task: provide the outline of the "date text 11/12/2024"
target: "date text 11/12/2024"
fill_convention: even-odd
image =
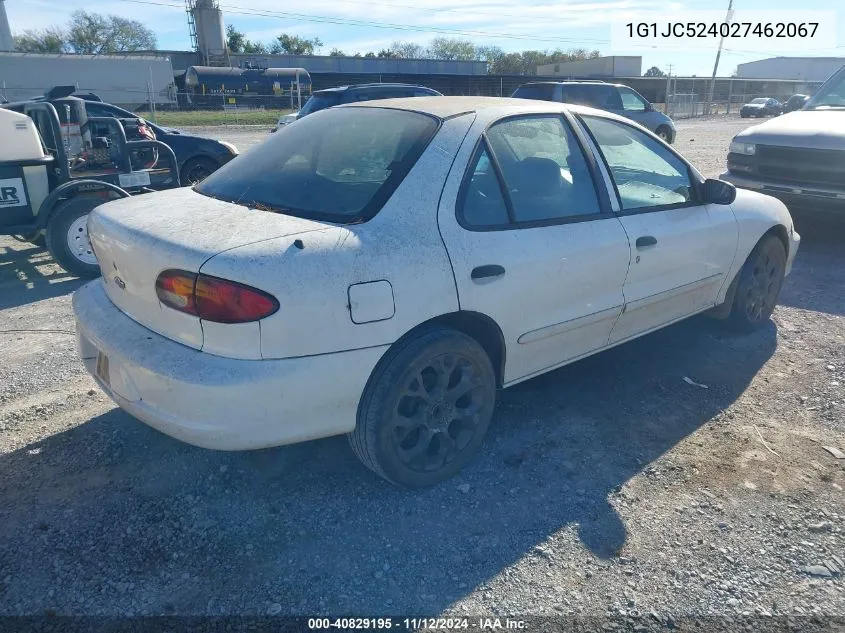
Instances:
[[[389,630],[393,629],[416,630],[424,629],[429,630],[524,630],[527,624],[524,620],[494,617],[457,617],[439,618],[413,617],[405,618],[376,617],[372,618],[309,618],[307,622],[308,629],[314,630],[349,629],[372,630]]]

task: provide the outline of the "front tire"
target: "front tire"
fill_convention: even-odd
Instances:
[[[478,342],[461,332],[438,326],[423,329],[391,349],[378,365],[366,387],[359,407],[356,427],[349,437],[351,447],[360,460],[378,475],[398,485],[413,488],[432,486],[453,476],[466,466],[481,446],[489,425],[495,403],[496,379],[490,359]]]
[[[752,332],[761,328],[768,322],[775,307],[784,278],[786,259],[786,252],[782,242],[773,235],[767,235],[759,242],[747,259],[741,272],[728,322],[733,329],[743,332]]]
[[[60,203],[54,210],[47,223],[46,241],[48,250],[57,262],[68,272],[84,278],[94,278],[100,275],[100,269],[89,240],[87,229],[87,216],[96,207],[104,202],[98,198],[77,197]]]

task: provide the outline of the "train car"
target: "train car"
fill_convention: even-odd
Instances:
[[[187,69],[184,79],[187,104],[202,107],[243,108],[268,107],[299,109],[311,93],[312,84],[310,74],[304,68],[245,68],[192,66]]]

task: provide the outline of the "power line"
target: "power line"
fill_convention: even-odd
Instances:
[[[300,21],[366,28],[375,28],[416,32],[499,38],[571,45],[586,44],[590,45],[611,43],[611,39],[593,38],[576,38],[550,37],[478,30],[460,29],[432,26],[421,26],[309,14],[252,8],[226,4],[220,4],[221,9],[225,9],[227,13],[259,17],[293,19]],[[120,0],[128,3],[163,7],[184,10],[184,5],[154,0]],[[631,44],[631,48],[664,49],[685,49],[680,45],[663,45]],[[769,51],[741,51],[725,48],[726,52],[743,55],[777,55],[780,53]],[[354,4],[380,4],[363,0],[341,0]],[[408,5],[379,5],[415,9],[421,8]],[[807,50],[834,50],[820,48]],[[845,48],[845,46],[837,46],[836,48]]]
[[[351,18],[345,18],[288,12],[266,10],[220,4],[220,7],[229,13],[262,17],[288,18],[308,22],[326,23],[339,25],[421,32],[433,32],[446,34],[503,38],[554,43],[566,42],[573,43],[610,43],[608,39],[570,38],[553,38],[519,34],[448,28],[432,26],[420,26],[382,22],[359,20]],[[184,10],[184,6],[151,0],[121,0],[124,2],[165,7]]]

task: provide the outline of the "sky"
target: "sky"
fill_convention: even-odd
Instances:
[[[584,48],[643,57],[643,72],[653,65],[677,75],[708,76],[712,73],[716,47],[695,49],[669,44],[631,48],[623,51],[611,46],[611,21],[636,21],[650,11],[668,12],[682,19],[690,11],[709,9],[727,10],[727,0],[719,0],[719,6],[705,0],[389,0],[309,0],[305,2],[281,2],[277,0],[219,0],[225,20],[253,40],[269,41],[282,32],[310,38],[319,37],[324,44],[320,52],[326,54],[335,47],[349,54],[377,51],[400,39],[425,44],[436,36],[459,37],[484,45],[497,45],[509,52],[527,49]],[[13,32],[64,24],[74,10],[79,9],[139,19],[156,33],[160,50],[188,50],[190,45],[184,0],[6,0],[7,13]],[[759,45],[724,45],[718,75],[729,76],[739,63],[780,55],[845,56],[845,7],[835,15],[836,39],[834,49],[809,46],[800,52],[784,51],[781,45],[764,42]],[[733,0],[737,11],[754,11],[795,10],[797,2],[784,0]],[[834,10],[840,0],[802,0],[797,17],[804,20],[811,10]]]

